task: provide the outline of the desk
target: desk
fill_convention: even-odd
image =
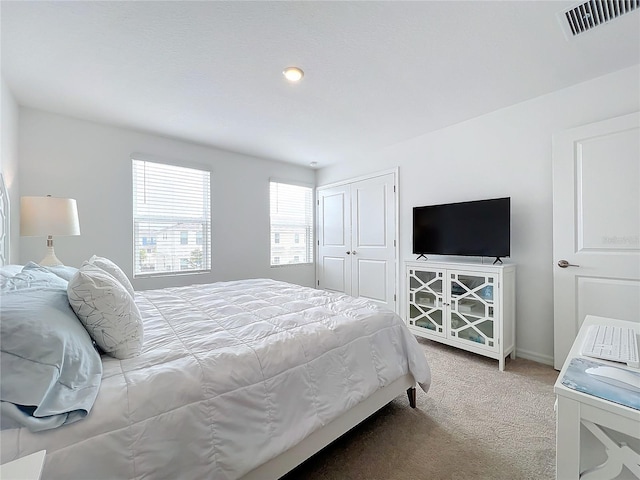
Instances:
[[[0,478],[3,480],[39,480],[41,476],[42,470],[44,463],[46,452],[47,451],[43,450],[7,463],[0,466]]]
[[[599,324],[635,328],[636,334],[640,334],[640,322],[631,322],[593,316],[587,316],[576,338],[555,384],[557,425],[556,432],[556,479],[561,480],[598,480],[630,478],[640,478],[640,411],[569,388],[561,383],[572,358],[581,357],[580,350],[588,325]],[[629,368],[624,364],[598,359],[590,359],[606,364],[623,368]]]

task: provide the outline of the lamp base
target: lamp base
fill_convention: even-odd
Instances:
[[[39,263],[39,265],[44,266],[63,266],[63,263],[56,257],[53,246],[47,246],[47,254]]]

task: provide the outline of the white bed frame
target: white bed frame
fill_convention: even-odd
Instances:
[[[339,417],[315,432],[298,444],[257,468],[247,474],[241,480],[277,480],[326,446],[357,425],[401,394],[406,391],[411,405],[415,409],[416,382],[411,374],[407,374],[381,389]]]

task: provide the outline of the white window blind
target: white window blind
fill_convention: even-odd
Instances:
[[[313,262],[313,189],[309,187],[270,181],[270,214],[271,236],[271,265],[303,264]]]
[[[211,271],[211,249],[210,172],[206,171],[147,161],[132,159],[133,185],[134,255],[134,276],[138,277],[143,276]]]

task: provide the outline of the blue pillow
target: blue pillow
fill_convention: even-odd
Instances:
[[[66,290],[51,288],[28,288],[3,293],[0,302],[0,372],[2,379],[0,386],[0,410],[6,423],[7,417],[32,431],[45,430],[82,419],[89,413],[96,399],[102,378],[102,363],[89,335],[69,305]]]
[[[33,288],[51,288],[66,289],[68,281],[63,278],[59,275],[33,262],[30,262],[24,266],[20,272],[10,277],[2,277],[1,291],[9,291]]]
[[[73,267],[69,266],[61,265],[59,266],[50,266],[44,267],[49,271],[53,273],[59,277],[67,281],[68,283],[71,279],[78,270],[78,268]]]

